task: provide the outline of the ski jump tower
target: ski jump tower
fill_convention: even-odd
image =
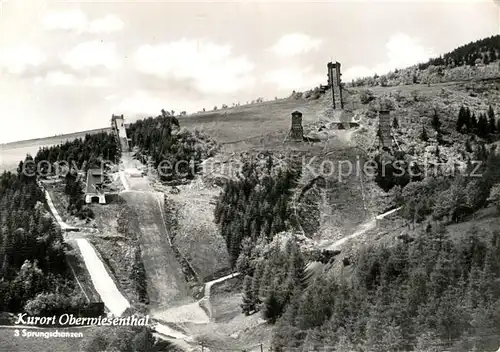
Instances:
[[[391,132],[390,113],[389,109],[385,108],[381,108],[379,111],[379,127],[378,132],[379,142],[379,146],[386,149],[392,149],[392,136]]]
[[[327,64],[328,72],[328,84],[332,91],[332,95],[333,109],[335,110],[344,108],[344,104],[342,96],[341,71],[340,70],[341,64],[338,62],[333,63],[332,61]]]
[[[291,128],[290,130],[285,137],[283,141],[284,144],[287,140],[289,140],[293,142],[302,142],[304,139],[302,121],[302,113],[299,111],[293,111],[291,114]]]
[[[130,151],[126,129],[124,125],[124,120],[123,115],[116,115],[112,115],[111,123],[113,131],[117,137],[119,141],[122,151],[122,152],[126,152]]]
[[[303,136],[302,117],[302,113],[299,111],[295,111],[291,113],[292,121],[291,128],[289,133],[290,137],[293,141],[303,141]]]

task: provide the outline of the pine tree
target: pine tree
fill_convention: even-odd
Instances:
[[[463,106],[461,106],[458,116],[456,128],[457,132],[463,133],[462,132],[462,128],[463,130],[464,125],[466,125],[466,114],[465,110]]]
[[[490,63],[490,59],[487,51],[486,53],[485,51],[483,59],[483,63],[484,65],[488,65]]]
[[[444,141],[442,133],[440,130],[438,130],[436,136],[436,138],[438,145],[443,145],[444,143]]]
[[[256,310],[255,298],[252,289],[252,285],[251,283],[252,279],[251,277],[247,275],[244,279],[243,287],[244,293],[243,291],[242,303],[240,306],[242,310],[242,314],[243,313],[248,316],[249,315]]]
[[[271,286],[272,282],[273,272],[273,268],[271,264],[268,260],[264,260],[263,265],[264,267],[259,289],[259,296],[261,297],[265,297],[268,295],[269,287]]]
[[[440,127],[441,127],[441,123],[439,119],[439,117],[436,110],[435,110],[433,115],[432,118],[432,124],[433,128],[437,131],[439,131]]]
[[[290,250],[287,254],[288,260],[287,266],[288,266],[287,278],[292,282],[294,287],[301,287],[304,276],[305,270],[305,263],[299,248],[296,242],[292,242]]]
[[[488,132],[488,122],[486,117],[484,114],[480,114],[477,124],[477,135],[480,137],[484,138],[487,136]]]
[[[489,132],[493,134],[496,132],[496,123],[495,114],[491,105],[490,104],[488,111],[489,128]]]
[[[271,289],[265,300],[263,304],[263,309],[262,311],[263,317],[269,324],[274,324],[281,314],[282,308],[277,296],[276,292],[272,289]]]
[[[420,138],[422,141],[427,142],[429,140],[425,126],[422,127],[422,131],[420,137]]]
[[[394,117],[392,125],[392,128],[396,130],[399,129],[399,123],[397,118],[395,117]]]
[[[497,56],[496,52],[494,48],[491,48],[489,52],[490,59],[492,62],[497,60]]]
[[[467,138],[465,144],[465,150],[469,153],[471,153],[473,151],[471,145],[470,140],[471,139]]]
[[[475,113],[472,113],[471,117],[470,118],[470,128],[469,132],[477,133],[478,124],[478,122]],[[469,108],[467,108],[467,112],[468,110],[470,115],[470,113]]]
[[[471,118],[470,111],[467,107],[467,109],[464,109],[464,124],[467,132],[468,134],[471,130]]]
[[[253,244],[250,238],[246,237],[241,243],[241,250],[238,258],[236,262],[236,266],[237,270],[240,274],[244,276],[253,274],[252,272],[253,268],[252,268],[250,263],[252,258],[252,252]]]
[[[261,303],[259,294],[260,294],[261,281],[264,273],[264,266],[263,261],[259,261],[256,265],[252,279],[252,294],[254,298],[257,307]]]

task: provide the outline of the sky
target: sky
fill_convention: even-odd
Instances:
[[[344,82],[359,76],[379,74],[418,63],[472,41],[500,33],[499,6],[492,0],[449,0],[384,2],[375,0],[314,2],[278,1],[171,2],[167,1],[52,2],[37,0],[2,0],[1,5],[0,42],[0,143],[53,135],[109,126],[111,114],[122,114],[130,120],[159,114],[161,109],[194,112],[223,104],[242,103],[261,97],[268,99],[288,96],[294,90],[304,90],[327,82],[327,61],[334,60],[341,62]]]

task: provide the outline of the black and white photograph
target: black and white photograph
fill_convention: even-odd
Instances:
[[[0,0],[0,352],[500,352],[500,0],[224,0]]]

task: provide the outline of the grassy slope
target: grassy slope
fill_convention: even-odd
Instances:
[[[454,143],[449,146],[440,146],[441,155],[450,160],[460,156],[466,136],[455,132],[455,125],[459,107],[463,104],[470,107],[473,112],[486,112],[487,107],[491,104],[497,113],[500,109],[500,81],[492,82],[462,82],[425,85],[415,85],[391,87],[374,87],[370,88],[376,96],[403,96],[393,115],[397,117],[401,127],[397,134],[402,149],[406,151],[410,145],[416,146],[417,156],[426,155],[432,162],[434,153],[423,153],[424,148],[436,144],[435,133],[430,126],[430,113],[429,108],[437,108],[444,130],[449,133],[444,138]],[[341,263],[344,257],[354,259],[359,247],[366,244],[390,244],[398,241],[398,236],[402,234],[417,236],[419,231],[409,230],[404,221],[396,215],[382,222],[379,228],[372,230],[350,242],[343,251],[334,265],[337,274],[343,272],[344,276],[353,268],[349,266],[344,268]],[[461,223],[447,226],[447,230],[452,239],[465,238],[475,231],[482,237],[486,238],[496,231],[500,230],[500,218],[493,206],[479,211],[473,216]],[[424,122],[431,138],[428,143],[423,143],[418,137]],[[364,133],[372,133],[377,124],[375,120],[363,116],[362,120],[369,131]],[[418,101],[413,102],[411,97],[413,90],[418,93]],[[365,105],[364,110],[369,108]]]
[[[206,281],[205,278],[227,267],[229,262],[225,243],[222,237],[218,235],[217,227],[213,220],[214,205],[212,200],[219,194],[220,188],[205,188],[202,183],[198,181],[186,186],[179,186],[180,193],[176,194],[168,194],[169,199],[178,213],[172,215],[176,217],[178,224],[178,228],[176,232],[176,236],[173,242],[182,254],[191,264],[201,280]]]
[[[290,125],[290,113],[295,110],[300,110],[303,114],[303,119],[305,123],[318,121],[323,115],[323,111],[327,106],[325,99],[321,99],[313,101],[286,99],[260,103],[197,114],[179,118],[180,125],[192,130],[196,128],[206,132],[216,139],[217,141],[226,145],[224,150],[230,150],[234,147],[227,147],[238,142],[248,141],[248,145],[253,146],[258,146],[261,142],[261,138],[264,138],[264,143],[270,136],[289,131]]]
[[[139,297],[137,293],[136,286],[132,279],[133,266],[135,262],[135,247],[138,246],[137,239],[128,237],[118,231],[118,226],[117,219],[122,216],[130,221],[128,225],[134,227],[137,225],[135,215],[128,212],[123,200],[116,196],[114,200],[105,205],[94,204],[90,205],[96,217],[92,222],[100,231],[90,237],[90,241],[94,246],[105,263],[111,275],[114,279],[119,289],[131,304],[137,302]],[[107,200],[111,200],[110,196]]]

